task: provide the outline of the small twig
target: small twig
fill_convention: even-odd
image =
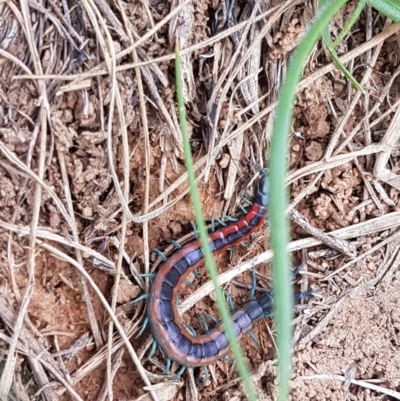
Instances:
[[[339,238],[335,238],[333,235],[325,233],[318,229],[312,226],[307,219],[296,210],[292,209],[290,213],[291,219],[297,224],[306,232],[319,240],[331,248],[336,250],[342,253],[351,258],[356,257],[356,249],[354,245],[344,240]]]

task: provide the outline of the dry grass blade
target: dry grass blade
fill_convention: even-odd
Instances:
[[[20,335],[23,328],[25,318],[33,292],[35,273],[36,231],[39,221],[39,217],[42,194],[42,188],[40,184],[36,182],[35,189],[34,205],[32,215],[31,230],[28,259],[28,282],[15,323],[12,340],[8,351],[8,355],[0,381],[0,398],[6,398],[10,391],[17,361],[16,350]],[[38,86],[42,101],[39,114],[40,135],[38,143],[40,150],[40,157],[38,161],[38,179],[43,182],[44,171],[45,165],[47,120],[49,116],[48,103],[45,84],[40,79]],[[21,6],[24,23],[27,28],[26,33],[26,39],[32,55],[36,73],[41,75],[43,72],[33,34],[28,4],[26,1],[22,1]]]
[[[369,382],[364,380],[349,379],[343,376],[336,375],[322,374],[310,376],[300,376],[293,379],[296,380],[338,380],[343,382],[350,381],[350,383],[380,393],[394,398],[395,399],[400,400],[400,393],[395,391]]]
[[[398,107],[393,117],[390,125],[382,139],[381,143],[387,145],[388,149],[380,153],[375,163],[374,170],[374,176],[390,184],[393,181],[400,178],[395,174],[389,171],[386,167],[391,154],[395,147],[398,142],[400,135],[400,107]]]
[[[378,153],[390,149],[390,147],[384,144],[373,144],[362,148],[359,150],[344,154],[330,157],[328,161],[322,160],[308,165],[296,171],[289,174],[286,181],[288,184],[292,183],[305,176],[319,172],[329,170],[344,164],[358,157]]]
[[[70,241],[64,237],[43,229],[37,229],[37,237],[43,239],[56,242],[65,246],[69,246],[75,248],[88,255],[90,255],[99,262],[99,267],[107,267],[106,271],[112,274],[114,268],[115,270],[114,262],[106,258],[101,254],[92,249],[81,244]],[[11,224],[6,222],[0,221],[0,227],[14,232],[20,236],[30,236],[30,227],[23,227]]]

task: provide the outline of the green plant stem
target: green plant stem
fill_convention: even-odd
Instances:
[[[175,62],[176,80],[180,125],[183,138],[183,145],[185,157],[185,164],[188,174],[191,198],[195,214],[196,223],[197,225],[207,268],[214,285],[218,307],[230,345],[235,357],[239,373],[244,383],[247,392],[248,400],[255,401],[257,398],[255,391],[238,342],[234,332],[229,311],[225,303],[222,291],[217,282],[217,270],[212,255],[208,239],[208,235],[202,214],[197,187],[195,181],[192,156],[188,135],[185,107],[183,97],[182,78],[182,73],[180,59],[180,50],[177,44],[175,47]]]
[[[313,24],[308,31],[305,37],[299,45],[289,65],[286,77],[281,89],[274,124],[271,145],[271,155],[269,159],[271,192],[270,215],[271,243],[274,254],[273,265],[274,289],[277,345],[279,358],[278,375],[279,382],[278,387],[280,401],[286,400],[289,394],[289,383],[291,372],[292,335],[293,295],[291,283],[290,259],[286,249],[289,238],[289,225],[284,213],[288,202],[287,190],[284,185],[287,168],[287,152],[297,84],[301,80],[302,71],[312,50],[323,30],[328,25],[330,20],[341,7],[345,4],[347,0],[337,0],[321,7]]]

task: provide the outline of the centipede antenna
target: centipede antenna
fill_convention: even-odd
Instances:
[[[256,288],[256,277],[255,270],[253,269],[251,269],[252,280],[250,293],[249,298],[250,301],[253,300],[255,294]]]
[[[146,359],[148,361],[153,357],[156,351],[158,345],[156,340],[154,340],[151,346],[150,351]]]
[[[182,247],[179,243],[174,240],[170,240],[171,244],[172,243],[176,249],[181,249]]]
[[[242,243],[241,241],[239,245],[245,248],[248,248],[249,245],[242,241]]]
[[[227,302],[228,303],[231,310],[231,313],[234,313],[236,309],[232,299],[230,295],[225,291],[224,292]]]
[[[230,215],[225,215],[223,216],[224,218],[225,219],[232,222],[237,222],[238,220],[237,218],[229,216]]]
[[[144,320],[142,327],[139,332],[137,336],[135,337],[137,338],[141,336],[146,328],[149,322],[149,318],[147,316]]]
[[[202,315],[198,314],[196,316],[197,318],[201,323],[203,327],[205,332],[207,332],[209,329],[209,327],[207,323],[203,317]]]
[[[196,225],[193,221],[191,221],[192,229],[193,227],[193,232],[195,239],[198,239],[199,237],[198,231]]]
[[[143,300],[147,300],[149,296],[149,294],[142,294],[142,295],[135,299],[130,302],[132,303],[136,303]]]
[[[258,349],[259,345],[259,342],[257,338],[254,333],[251,330],[246,333],[251,337],[251,338],[257,347]]]
[[[167,258],[162,251],[161,252],[158,248],[154,248],[153,251],[160,257],[163,262],[166,262],[167,260]]]
[[[241,210],[243,214],[246,214],[247,212],[246,208],[241,205],[239,205],[239,209]]]
[[[171,380],[175,380],[180,378],[185,371],[187,367],[182,365],[181,367],[176,374],[171,377]]]
[[[166,365],[162,373],[163,374],[165,375],[169,373],[170,371],[172,362],[170,358],[168,358],[166,362]]]

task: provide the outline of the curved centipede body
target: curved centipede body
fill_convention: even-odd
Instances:
[[[194,240],[178,250],[165,262],[161,266],[152,284],[148,299],[147,314],[152,335],[159,346],[167,357],[183,366],[190,367],[208,366],[227,354],[228,350],[228,341],[224,328],[221,323],[205,334],[195,337],[185,329],[179,318],[175,300],[180,287],[187,276],[194,270],[204,264],[204,260],[200,240]],[[219,253],[241,242],[243,238],[249,236],[264,222],[268,203],[268,179],[264,174],[258,183],[254,202],[250,210],[240,220],[209,234],[209,243],[213,253]],[[250,331],[254,322],[260,319],[271,310],[272,300],[271,296],[267,293],[256,300],[251,301],[243,308],[236,311],[232,316],[233,325],[236,336],[240,338],[242,334]]]

